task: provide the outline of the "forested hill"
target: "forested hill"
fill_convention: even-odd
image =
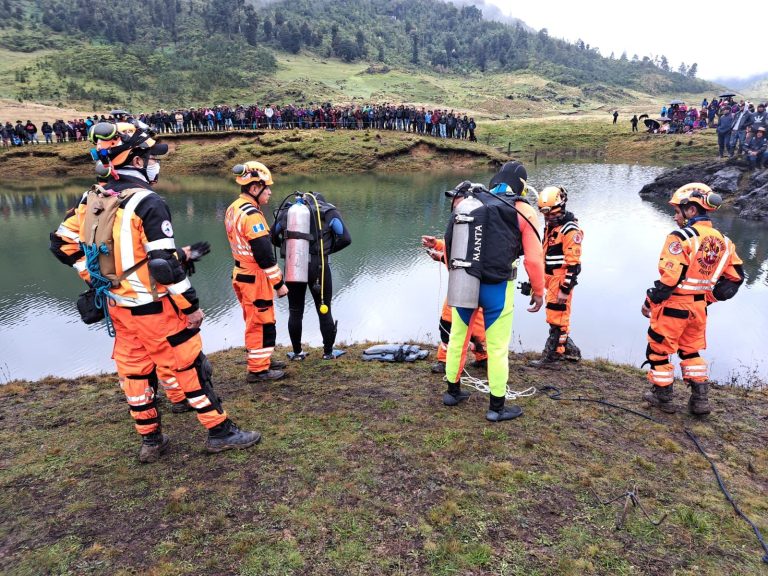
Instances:
[[[546,30],[533,32],[523,26],[484,20],[480,9],[434,0],[279,0],[263,6],[246,0],[2,0],[4,18],[0,18],[0,50],[17,53],[26,64],[15,72],[15,96],[27,100],[130,102],[131,97],[161,105],[209,101],[268,80],[276,67],[274,52],[309,52],[324,58],[337,58],[348,62],[364,61],[420,71],[443,73],[532,71],[549,80],[572,86],[599,84],[652,92],[703,92],[713,86],[696,78],[696,64],[681,65],[675,73],[665,58],[640,55],[604,57],[584,40],[572,44],[549,36]]]

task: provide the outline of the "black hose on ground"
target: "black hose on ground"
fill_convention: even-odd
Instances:
[[[695,434],[687,428],[683,428],[684,432],[692,441],[697,449],[710,465],[720,488],[726,499],[732,506],[735,511],[752,529],[765,553],[762,559],[764,563],[768,564],[768,547],[760,531],[750,518],[744,514],[730,494],[726,487],[717,467],[704,450]],[[621,405],[615,404],[599,399],[580,397],[570,397],[564,398],[560,389],[554,386],[547,385],[538,389],[550,399],[559,401],[563,400],[568,401],[584,402],[595,403],[622,410],[658,424],[669,426],[670,425],[657,419],[649,415]]]

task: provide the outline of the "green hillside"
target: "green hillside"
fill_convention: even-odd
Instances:
[[[5,16],[0,22],[0,97],[31,101],[79,103],[94,108],[116,105],[131,107],[169,107],[274,97],[302,102],[324,97],[381,99],[396,94],[408,101],[442,102],[443,79],[470,80],[489,73],[495,78],[534,75],[552,85],[539,93],[503,91],[494,80],[483,85],[493,87],[494,97],[561,99],[565,105],[578,106],[567,91],[608,92],[639,90],[651,94],[712,91],[715,86],[696,79],[694,65],[685,75],[671,71],[666,59],[655,62],[643,56],[605,58],[583,41],[572,44],[550,37],[545,30],[534,33],[519,24],[514,26],[483,20],[480,10],[472,6],[461,7],[436,0],[280,0],[260,8],[245,0],[126,0],[118,4],[107,0],[1,0]],[[296,58],[308,63],[306,76],[289,73],[294,84],[287,85],[278,62]],[[378,91],[364,88],[371,76],[386,75],[403,86]],[[317,93],[313,83],[337,66],[340,71],[331,91],[326,80]],[[343,68],[342,63],[356,66],[353,75]],[[471,87],[480,99],[482,85]]]

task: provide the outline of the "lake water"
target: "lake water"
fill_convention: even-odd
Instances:
[[[464,179],[488,183],[491,173],[432,172],[428,173],[294,176],[277,176],[272,207],[293,190],[319,191],[340,208],[353,236],[352,246],[332,258],[334,292],[333,309],[339,324],[338,341],[437,341],[437,322],[447,286],[447,271],[429,258],[419,244],[421,234],[443,235],[449,206],[441,192]],[[569,209],[576,213],[585,232],[583,269],[574,298],[572,336],[586,357],[639,365],[644,359],[648,321],[639,313],[646,289],[657,277],[656,264],[665,234],[675,227],[669,206],[642,201],[636,192],[663,170],[655,167],[597,164],[559,164],[529,169],[530,182],[539,189],[548,184],[561,184],[569,189]],[[0,184],[0,219],[5,249],[0,255],[0,382],[54,375],[69,377],[115,370],[110,358],[112,343],[102,324],[89,327],[80,322],[74,303],[83,286],[76,274],[55,260],[48,251],[48,234],[58,226],[67,207],[75,203],[89,183],[81,180],[43,189],[8,183]],[[209,240],[213,252],[197,266],[198,273],[192,278],[207,316],[202,333],[206,352],[243,345],[243,318],[229,282],[232,262],[223,227],[224,210],[239,192],[234,183],[224,178],[169,179],[164,173],[158,191],[166,197],[173,214],[177,244]],[[735,241],[750,279],[734,300],[710,307],[707,357],[714,377],[722,381],[734,378],[745,384],[753,377],[768,378],[764,357],[768,351],[768,228],[763,224],[740,221],[726,212],[715,214],[716,225]],[[511,348],[516,351],[541,349],[548,333],[543,310],[536,315],[525,312],[525,299],[519,293]],[[303,339],[313,345],[322,343],[313,307],[307,307]],[[287,343],[287,299],[277,302],[278,343]]]

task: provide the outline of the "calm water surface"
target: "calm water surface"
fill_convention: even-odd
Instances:
[[[419,340],[428,342],[437,340],[437,322],[447,286],[447,272],[419,247],[421,234],[443,235],[449,207],[441,192],[464,178],[488,183],[491,173],[453,173],[449,174],[280,176],[273,192],[273,209],[282,197],[297,189],[319,191],[339,207],[352,233],[353,245],[332,258],[334,288],[333,311],[339,322],[338,342]],[[656,265],[664,235],[675,227],[668,206],[642,201],[636,192],[663,169],[624,165],[568,164],[543,166],[530,170],[530,180],[538,189],[547,184],[563,184],[569,189],[569,208],[576,213],[585,232],[583,268],[575,294],[571,334],[586,356],[639,365],[645,357],[647,321],[639,312],[646,288],[657,278]],[[46,375],[72,376],[115,370],[110,358],[112,343],[102,324],[90,327],[81,323],[73,302],[84,287],[73,271],[58,263],[47,250],[48,234],[57,227],[66,208],[75,203],[88,182],[69,182],[56,189],[0,184],[0,228],[6,249],[0,255],[0,383],[15,379],[36,379]],[[243,320],[229,281],[232,263],[223,227],[224,210],[237,195],[237,187],[227,179],[198,178],[172,181],[165,174],[158,191],[166,197],[173,213],[177,244],[208,240],[213,250],[197,267],[198,273],[192,278],[207,316],[203,329],[204,348],[209,352],[243,344]],[[734,300],[710,307],[707,357],[716,379],[768,377],[764,358],[768,349],[768,229],[763,225],[740,221],[725,212],[716,215],[717,225],[735,241],[750,279]],[[548,333],[543,311],[535,315],[526,312],[519,294],[511,348],[516,351],[541,349]],[[313,345],[322,343],[313,307],[306,310],[303,339]],[[288,343],[286,298],[277,303],[278,343]]]

